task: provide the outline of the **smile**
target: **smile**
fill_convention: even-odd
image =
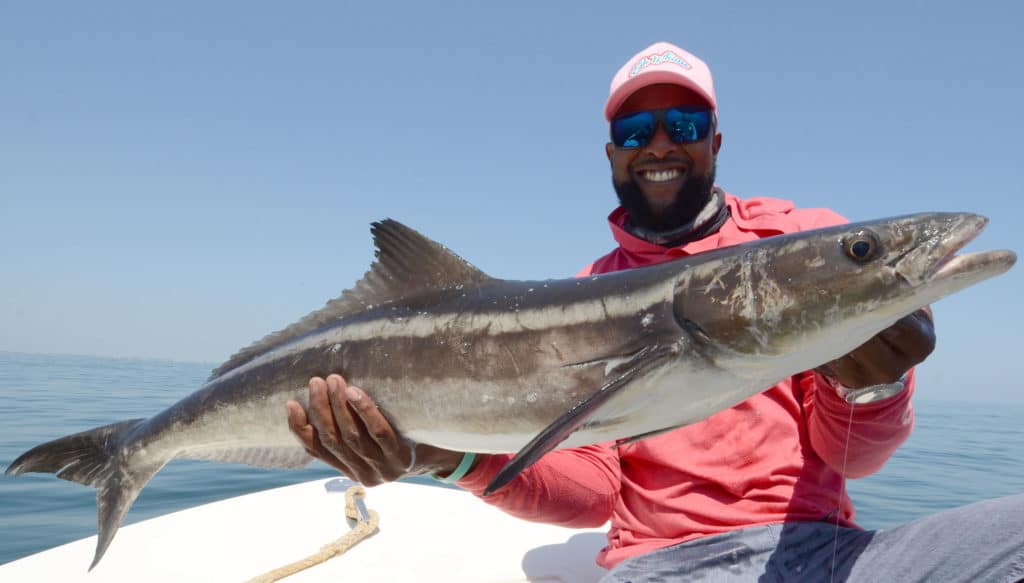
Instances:
[[[644,180],[651,182],[667,182],[679,178],[683,173],[678,169],[669,169],[667,170],[649,170],[641,172],[640,174]]]

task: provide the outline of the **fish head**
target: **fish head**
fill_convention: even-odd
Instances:
[[[983,230],[988,219],[970,213],[925,213],[850,224],[768,238],[712,252],[716,255],[682,272],[676,283],[675,318],[706,344],[732,357],[731,367],[744,362],[752,368],[764,368],[764,359],[778,360],[791,374],[812,368],[851,351],[903,317],[943,297],[1010,270],[1016,259],[1014,252],[1004,250],[962,254],[956,253]]]

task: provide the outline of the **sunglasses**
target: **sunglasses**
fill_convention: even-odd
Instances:
[[[620,116],[612,120],[610,126],[611,141],[618,148],[639,148],[649,144],[656,130],[657,124],[661,123],[673,143],[680,144],[697,142],[707,137],[712,125],[712,111],[706,108],[684,107],[671,107],[673,108],[641,111]]]

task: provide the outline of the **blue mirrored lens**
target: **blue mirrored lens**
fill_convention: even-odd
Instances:
[[[670,109],[665,112],[665,126],[671,140],[676,143],[691,143],[701,140],[707,135],[710,128],[710,114],[709,110],[693,111],[686,111],[678,109]]]
[[[655,117],[652,112],[640,112],[614,119],[611,124],[611,135],[613,143],[618,147],[633,148],[641,147],[648,144],[654,132]]]
[[[663,124],[671,140],[677,144],[697,142],[705,138],[710,131],[712,114],[708,109],[671,108],[664,110],[644,111],[626,115],[615,119],[611,122],[611,137],[614,144],[621,148],[636,148],[645,146],[651,141],[658,121]]]

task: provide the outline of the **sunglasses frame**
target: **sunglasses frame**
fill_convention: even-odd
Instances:
[[[680,144],[696,143],[701,141],[713,132],[717,121],[714,112],[711,108],[700,106],[674,106],[674,107],[636,111],[621,115],[612,119],[609,125],[609,139],[616,148],[625,149],[637,149],[647,146],[657,131],[659,125],[664,128],[670,139],[673,143]],[[639,114],[649,114],[653,116],[653,121],[648,138],[644,143],[633,146],[620,145],[615,139],[615,123],[622,120]],[[708,118],[706,131],[693,140],[687,139],[676,140],[668,128],[667,115],[671,111],[676,111],[686,114],[705,113]]]

